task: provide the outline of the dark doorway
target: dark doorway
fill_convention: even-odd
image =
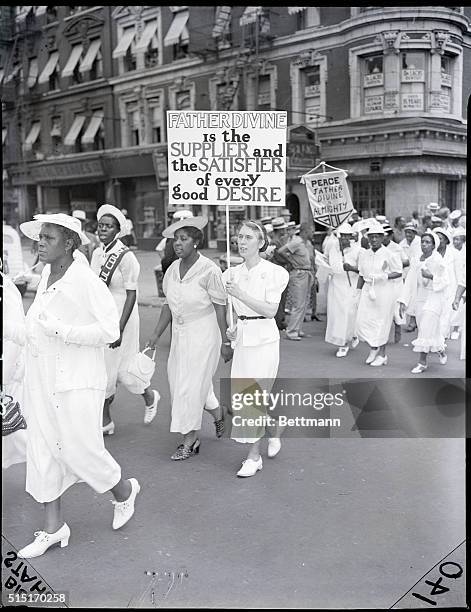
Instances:
[[[300,223],[300,205],[299,200],[296,194],[291,193],[286,196],[286,206],[291,213],[291,220],[298,224]]]

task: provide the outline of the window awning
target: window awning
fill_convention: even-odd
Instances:
[[[33,88],[36,83],[38,76],[39,71],[38,62],[37,58],[32,58],[29,65],[29,70],[27,82],[28,88]]]
[[[62,71],[62,77],[68,77],[72,76],[75,69],[79,61],[83,51],[83,44],[78,44],[80,45],[75,45],[72,49],[71,53],[67,62],[65,66]]]
[[[41,16],[45,14],[46,14],[48,6],[36,6],[35,9],[35,15],[37,16]]]
[[[7,83],[9,82],[19,73],[21,66],[20,64],[16,64],[13,68],[13,70],[7,75],[5,79],[5,83]]]
[[[85,132],[81,140],[82,144],[89,144],[93,143],[94,139],[103,120],[104,115],[103,111],[95,111]]]
[[[4,144],[6,140],[7,134],[7,128],[5,127],[3,128],[2,129],[2,144]]]
[[[231,14],[231,6],[217,6],[216,11],[215,24],[213,28],[212,35],[213,38],[217,38],[221,36],[228,28],[230,20]]]
[[[115,49],[114,50],[112,56],[115,59],[125,56],[136,35],[136,32],[134,28],[131,28],[124,31],[124,33]]]
[[[146,24],[142,34],[139,40],[136,45],[135,51],[138,52],[146,51],[149,44],[152,38],[155,34],[157,30],[158,23],[156,19],[147,23]]]
[[[171,46],[178,43],[181,37],[185,39],[189,38],[187,29],[186,24],[189,18],[189,10],[185,10],[179,12],[174,15],[173,20],[169,29],[164,39],[164,46]]]
[[[49,78],[55,70],[57,66],[59,58],[59,53],[56,51],[52,52],[46,65],[39,77],[38,83],[42,84],[48,82]]]
[[[36,141],[38,138],[40,131],[41,125],[39,121],[38,122],[34,122],[32,125],[29,133],[25,140],[24,145],[24,149],[27,150],[31,150],[33,145]]]
[[[33,8],[32,6],[22,6],[20,7],[16,7],[20,9],[19,10],[15,18],[19,21],[24,21],[29,14],[30,12]]]
[[[291,15],[298,13],[306,9],[308,7],[300,7],[292,6],[288,6],[288,13]]]
[[[79,133],[82,128],[86,118],[85,115],[76,115],[71,127],[64,140],[64,145],[73,146],[77,139]]]
[[[4,70],[2,69],[0,69],[0,84],[3,80],[4,74]]]
[[[244,26],[255,22],[258,16],[262,15],[262,6],[249,6],[245,8],[245,9],[240,19],[240,26]]]
[[[79,70],[80,73],[84,73],[92,68],[94,62],[100,50],[101,44],[101,39],[98,39],[91,41],[90,45],[81,63]]]

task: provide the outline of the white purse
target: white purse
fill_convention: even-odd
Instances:
[[[128,374],[134,377],[148,386],[154,373],[156,365],[155,360],[156,349],[154,349],[151,357],[145,354],[151,347],[146,347],[143,351],[136,354],[129,363],[127,368]]]

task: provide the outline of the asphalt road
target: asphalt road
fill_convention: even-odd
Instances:
[[[163,337],[153,384],[162,394],[158,415],[150,426],[143,425],[143,400],[120,388],[113,405],[116,434],[105,439],[108,448],[122,466],[124,475],[138,477],[143,489],[137,500],[135,517],[121,530],[113,532],[111,495],[98,495],[84,484],[75,485],[64,494],[63,509],[72,533],[68,548],[55,548],[29,563],[56,591],[68,590],[72,607],[211,607],[388,608],[399,600],[427,606],[411,594],[412,586],[465,539],[464,488],[464,441],[459,439],[365,438],[351,431],[354,417],[345,413],[348,438],[286,438],[276,459],[268,459],[264,448],[264,469],[253,478],[238,479],[235,474],[244,456],[241,445],[224,438],[217,441],[209,414],[204,417],[200,454],[180,463],[169,460],[179,441],[177,434],[169,434],[170,406],[165,364],[168,351],[168,335]],[[322,342],[324,324],[315,322],[306,324],[313,337],[297,343],[282,339],[280,375],[287,377],[341,378],[370,377],[404,377],[415,362],[409,346],[393,345],[388,349],[391,365],[375,369],[362,364],[367,352],[360,346],[345,359],[334,358],[335,349]],[[42,507],[24,492],[24,465],[16,465],[4,472],[3,497],[3,534],[16,549],[31,541],[34,530],[42,528]],[[457,359],[458,347],[451,345],[448,366],[433,365],[427,375],[462,376],[464,364]],[[158,315],[159,308],[141,307],[142,342],[148,337]],[[464,582],[452,580],[453,604],[464,603]],[[216,377],[227,375],[230,367],[221,363]],[[450,600],[442,595],[439,606]]]

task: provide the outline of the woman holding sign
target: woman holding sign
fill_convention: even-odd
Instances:
[[[101,206],[97,211],[98,235],[103,247],[94,250],[90,266],[109,288],[114,299],[120,315],[120,337],[105,350],[105,356],[108,379],[103,414],[103,433],[110,435],[114,433],[115,425],[110,416],[110,405],[114,397],[118,382],[123,384],[131,393],[142,395],[145,403],[144,424],[150,424],[156,415],[160,394],[155,390],[151,391],[150,386],[129,375],[127,371],[129,362],[139,351],[139,317],[137,301],[137,292],[140,267],[136,257],[120,240],[126,230],[127,220],[121,211],[113,205],[106,204]]]
[[[235,326],[227,330],[227,337],[235,343],[231,374],[231,379],[251,379],[250,390],[262,389],[270,391],[278,372],[279,358],[279,332],[275,319],[282,293],[289,281],[289,274],[284,268],[261,258],[260,253],[266,250],[269,242],[264,226],[254,221],[243,221],[238,233],[238,246],[240,255],[244,258],[244,263],[225,271],[223,275],[226,285],[227,293],[233,297],[234,312],[237,317]],[[235,441],[250,444],[248,455],[237,475],[242,478],[252,476],[262,469],[262,459],[260,453],[260,442],[265,433],[265,427],[250,427],[240,430],[247,436],[238,436],[234,431],[234,417],[232,437]],[[268,439],[268,456],[273,457],[279,452],[281,445],[279,435]],[[238,383],[234,383],[231,388],[233,392]],[[259,413],[262,417],[265,412],[263,408]],[[244,391],[248,391],[245,384]]]
[[[204,408],[212,414],[216,430],[216,436],[221,438],[224,428],[223,412],[213,390],[212,379],[217,369],[220,353],[226,362],[232,357],[230,343],[226,338],[226,294],[220,269],[215,263],[197,251],[203,240],[202,228],[209,222],[204,216],[178,220],[163,231],[163,237],[173,240],[175,252],[178,257],[169,267],[163,279],[163,290],[166,298],[158,323],[147,345],[154,348],[168,325],[172,323],[172,337],[167,369],[172,403],[172,417],[170,431],[182,434],[183,440],[171,457],[174,461],[187,459],[199,452],[200,444],[199,436]],[[221,347],[221,336],[225,340]]]

